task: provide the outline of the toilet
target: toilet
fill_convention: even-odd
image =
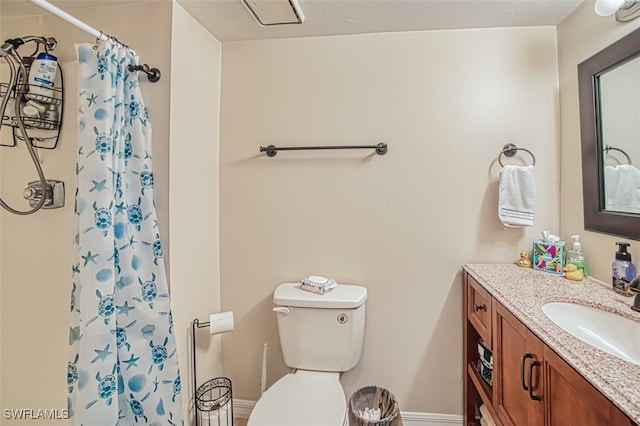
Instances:
[[[365,303],[368,290],[362,286],[339,284],[331,291],[323,295],[302,290],[299,283],[285,283],[278,286],[273,294],[280,343],[285,365],[296,370],[283,377],[266,390],[253,409],[248,421],[248,426],[348,426],[347,399],[339,379],[341,373],[352,369],[360,359],[365,323]]]

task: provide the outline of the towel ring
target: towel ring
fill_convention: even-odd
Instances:
[[[632,163],[630,156],[623,150],[619,148],[614,147],[607,145],[606,144],[604,149],[605,153],[607,153],[611,150],[617,151],[621,153],[625,156],[627,160],[629,165],[633,164]]]
[[[502,168],[504,166],[501,161],[502,154],[508,157],[512,157],[516,155],[517,151],[520,150],[527,152],[532,158],[532,165],[535,166],[536,161],[535,157],[533,153],[527,149],[523,148],[518,148],[515,144],[509,143],[504,145],[504,146],[498,157],[498,162]]]

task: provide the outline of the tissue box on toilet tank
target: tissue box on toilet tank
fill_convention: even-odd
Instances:
[[[556,243],[549,243],[541,241],[535,241],[533,244],[533,269],[539,270],[556,274],[562,275],[565,258],[565,241],[560,241]]]

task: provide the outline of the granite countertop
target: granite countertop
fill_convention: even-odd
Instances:
[[[569,334],[545,316],[541,308],[545,304],[551,302],[573,302],[594,307],[619,314],[640,323],[640,313],[630,309],[634,298],[620,295],[614,292],[611,286],[590,278],[580,282],[571,281],[557,275],[536,270],[518,267],[514,264],[465,264],[464,269],[484,287],[492,296],[512,313],[547,345],[552,349],[635,422],[640,424],[640,366],[620,359],[596,348]],[[629,339],[635,340],[640,346],[640,336],[629,335]]]

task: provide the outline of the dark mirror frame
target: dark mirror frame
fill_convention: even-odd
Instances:
[[[584,226],[586,230],[621,236],[640,241],[640,214],[609,211],[605,210],[604,173],[604,156],[602,136],[602,125],[600,117],[599,86],[599,77],[604,73],[640,55],[640,28],[631,33],[578,65],[578,75],[582,161],[584,217]]]

